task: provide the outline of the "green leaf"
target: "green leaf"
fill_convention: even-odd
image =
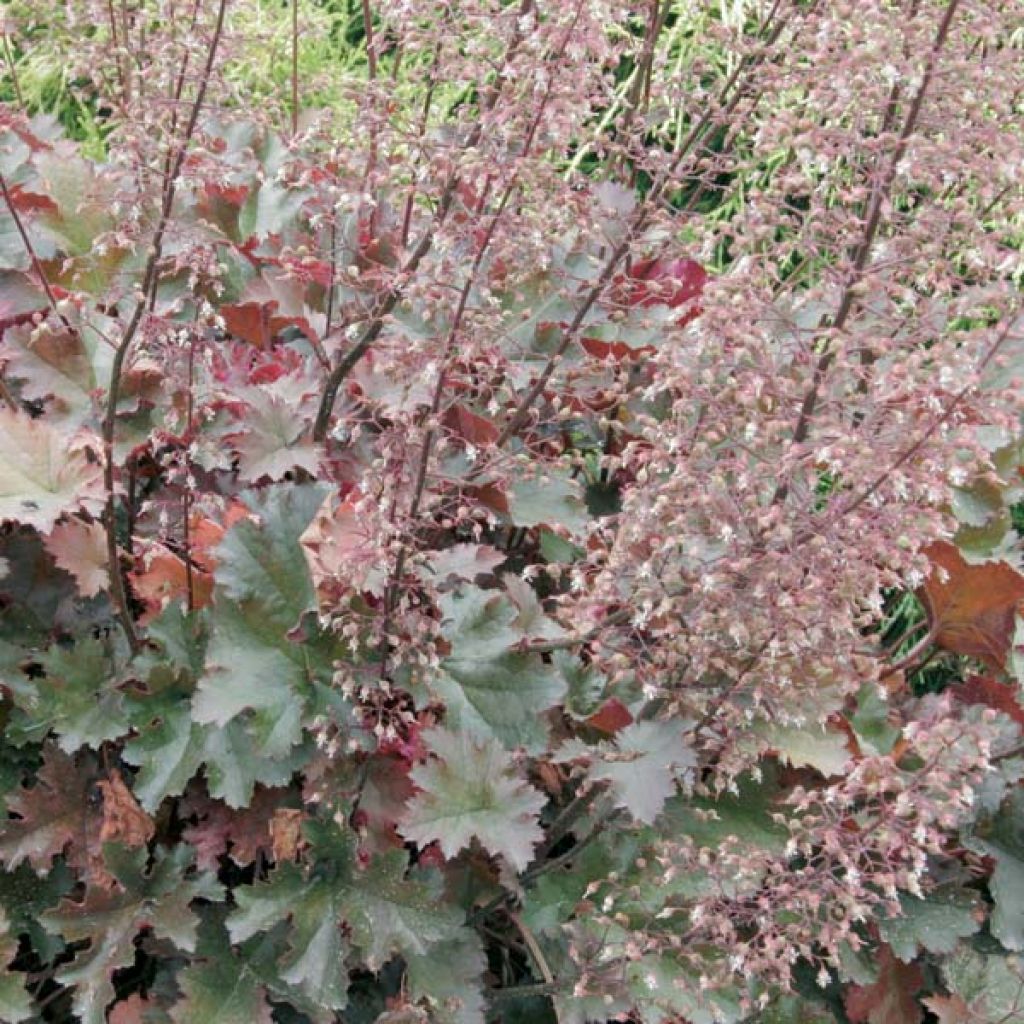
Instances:
[[[33,949],[43,961],[52,960],[64,950],[65,945],[59,937],[51,935],[40,924],[41,914],[57,906],[61,898],[69,893],[75,883],[75,879],[66,864],[59,859],[47,876],[38,876],[25,862],[12,872],[0,872],[0,904],[10,920],[12,933],[27,935]]]
[[[559,703],[566,693],[566,682],[554,666],[543,662],[540,655],[518,652],[508,648],[521,637],[512,625],[519,611],[502,595],[470,588],[442,599],[442,610],[451,624],[444,632],[451,645],[451,653],[442,663],[441,672],[431,680],[431,687],[447,704],[447,723],[455,730],[465,729],[476,732],[481,738],[497,738],[508,747],[522,746],[534,754],[546,746],[548,729],[541,713]]]
[[[288,396],[268,393],[264,388],[250,387],[240,392],[238,397],[245,401],[244,431],[233,442],[239,456],[239,476],[245,482],[254,482],[262,479],[279,480],[297,466],[315,476],[319,465],[320,449],[308,440],[310,417],[303,415],[297,403]]]
[[[609,679],[592,663],[585,663],[579,658],[565,650],[553,652],[552,660],[567,683],[565,703],[565,712],[578,719],[585,719],[598,710],[606,693]]]
[[[1024,690],[1024,615],[1018,614],[1015,619],[1013,638],[1009,658],[1009,669],[1020,685],[1021,689]]]
[[[36,1015],[35,1003],[25,987],[25,975],[4,969],[0,974],[0,1019],[7,1024],[15,1024],[32,1019],[41,1020]]]
[[[680,796],[669,801],[659,824],[659,831],[671,836],[681,834],[691,837],[698,848],[714,852],[732,837],[750,849],[781,853],[789,837],[788,829],[772,820],[772,815],[780,809],[780,790],[772,770],[766,765],[762,777],[755,779],[748,776],[739,780],[737,794],[726,793],[714,798],[703,798]]]
[[[18,946],[17,934],[11,931],[10,922],[5,911],[0,907],[0,1019],[7,1024],[18,1024],[32,1017],[35,1013],[33,1000],[25,988],[26,975],[12,972],[5,967],[16,957]]]
[[[545,614],[543,607],[533,587],[516,574],[506,573],[502,578],[506,592],[514,603],[518,613],[511,626],[523,637],[553,640],[566,636],[566,630],[557,622]]]
[[[301,753],[282,761],[275,761],[264,756],[240,722],[232,721],[222,728],[193,722],[189,702],[183,698],[178,704],[162,711],[124,749],[123,758],[140,769],[134,783],[135,796],[146,810],[153,812],[165,797],[179,795],[203,765],[211,795],[222,799],[231,807],[243,807],[249,805],[256,783],[274,786],[286,784],[302,759]]]
[[[325,489],[314,485],[281,485],[241,496],[259,521],[243,520],[231,527],[217,548],[217,583],[226,596],[237,601],[256,600],[262,603],[267,614],[285,631],[296,625],[304,613],[315,608],[315,594],[299,539],[315,515],[324,498]]]
[[[978,425],[975,429],[975,438],[989,451],[995,472],[977,475],[967,486],[953,489],[951,503],[953,512],[961,524],[954,538],[956,544],[970,563],[999,557],[1001,551],[1008,547],[1012,548],[1014,540],[1012,507],[1024,496],[1021,471],[1024,442],[1004,429]]]
[[[9,520],[32,526],[41,532],[48,532],[63,513],[83,506],[98,509],[102,491],[102,469],[98,461],[90,459],[81,445],[73,442],[70,436],[46,423],[4,406],[0,411],[0,521]]]
[[[689,971],[670,955],[656,956],[651,955],[629,965],[627,975],[634,997],[641,1007],[641,1018],[645,1024],[660,1024],[673,1015],[683,1016],[689,1024],[730,1024],[739,1020],[745,1015],[741,1008],[739,991],[727,989],[708,993],[701,991],[697,974]]]
[[[984,527],[994,517],[1002,512],[1004,505],[999,487],[987,479],[975,481],[970,487],[952,487],[952,510],[958,522],[971,527]]]
[[[625,871],[639,853],[638,843],[625,833],[618,833],[614,846],[607,842],[591,842],[573,858],[571,871],[555,871],[542,874],[531,884],[523,900],[522,920],[537,935],[558,936],[564,924],[572,919],[591,882],[604,881],[612,871]]]
[[[221,888],[209,873],[190,880],[184,877],[193,851],[180,845],[168,853],[159,847],[151,873],[145,874],[147,852],[107,845],[104,860],[122,887],[114,890],[90,886],[81,902],[64,900],[58,909],[41,915],[43,926],[71,942],[89,941],[88,948],[79,951],[72,962],[59,968],[55,976],[60,983],[76,988],[72,1008],[85,1024],[104,1024],[105,1009],[115,996],[112,973],[135,962],[135,937],[144,927],[186,952],[195,951],[198,921],[188,905],[195,899],[220,900]]]
[[[838,946],[838,974],[843,980],[852,982],[859,986],[866,987],[877,984],[881,971],[879,958],[869,945],[859,944],[855,950],[849,940],[843,940]]]
[[[235,720],[246,722],[248,730],[266,757],[275,758],[286,756],[301,739],[303,715],[308,698],[312,674],[308,648],[290,640],[274,621],[267,616],[262,602],[250,601],[237,604],[220,598],[214,610],[212,635],[207,657],[207,669],[199,685],[193,705],[193,716],[196,722],[223,728]]]
[[[557,471],[551,470],[544,476],[516,480],[511,486],[508,499],[510,519],[516,526],[529,527],[541,526],[562,527],[572,535],[578,536],[586,533],[590,520],[580,486],[573,480]]]
[[[322,491],[315,487],[277,487],[248,501],[261,522],[242,521],[231,528],[218,548],[219,564],[206,671],[198,686],[193,705],[194,721],[223,728],[233,721],[243,721],[262,753],[269,758],[284,758],[301,739],[303,714],[315,679],[330,681],[333,662],[343,652],[333,639],[315,631],[300,641],[294,633],[304,615],[315,607],[315,594],[299,539],[322,500]]]
[[[225,921],[228,911],[224,906],[202,907],[198,946],[190,964],[177,975],[177,986],[184,996],[172,1009],[171,1017],[178,1024],[267,1024],[279,1018],[271,1013],[268,1000],[286,1004],[296,1013],[283,1019],[322,1024],[333,1024],[338,1018],[333,1010],[309,998],[301,991],[281,978],[278,962],[285,949],[288,923],[283,921],[269,932],[260,934],[236,947],[232,945]]]
[[[678,721],[670,722],[641,721],[633,723],[620,730],[613,741],[591,746],[577,740],[569,741],[554,755],[557,761],[583,760],[588,763],[587,776],[595,782],[607,782],[617,806],[624,808],[638,821],[651,825],[661,812],[667,799],[675,792],[676,779],[692,772],[696,765],[696,757],[692,749],[683,742],[683,734],[687,723]]]
[[[266,180],[256,189],[251,191],[239,214],[238,223],[241,242],[253,237],[262,239],[272,234],[279,234],[295,222],[308,195],[308,190],[287,188],[273,180]]]
[[[45,309],[48,301],[45,294],[28,274],[12,268],[5,259],[0,266],[0,309],[3,309],[5,317],[13,318]],[[13,240],[18,248],[17,262],[21,266],[24,247],[19,234]],[[4,243],[12,239],[8,233]]]
[[[959,940],[977,932],[981,926],[977,917],[980,907],[977,899],[971,894],[964,891],[939,891],[930,894],[924,899],[905,893],[900,894],[901,916],[882,920],[879,924],[880,937],[891,946],[895,955],[906,963],[912,962],[917,956],[919,948],[934,954],[950,953],[956,948]]]
[[[189,615],[173,603],[149,627],[149,641],[157,641],[163,650],[145,653],[136,660],[136,667],[144,673],[153,692],[136,701],[130,717],[137,735],[124,747],[123,758],[140,769],[134,781],[134,793],[144,807],[152,813],[166,797],[180,795],[193,777],[204,767],[210,793],[225,800],[232,807],[248,806],[256,784],[278,785],[286,783],[294,770],[306,760],[306,751],[302,747],[280,761],[263,756],[241,720],[230,721],[223,729],[193,721],[190,688],[203,670],[207,641],[207,614]]]
[[[273,1019],[263,977],[268,967],[266,953],[269,943],[256,943],[255,956],[237,954],[232,949],[220,915],[208,914],[202,919],[195,956],[176,979],[183,996],[172,1008],[171,1017],[175,1024],[272,1024]]]
[[[822,1005],[797,995],[783,995],[776,999],[757,1019],[760,1024],[835,1024],[835,1015]]]
[[[993,935],[1007,948],[1013,950],[1024,950],[1024,790],[1016,788],[993,817],[982,838],[980,831],[966,843],[972,850],[995,858],[995,867],[989,882],[989,890],[995,904],[990,924]]]
[[[428,999],[432,1010],[431,1019],[439,1024],[484,1024],[483,972],[486,968],[486,961],[480,938],[473,932],[465,928],[457,938],[440,942],[425,954],[406,957],[407,978],[411,996],[415,1000]]]
[[[850,722],[862,747],[871,752],[882,755],[888,754],[901,734],[901,728],[889,723],[890,706],[883,697],[884,692],[876,685],[870,683],[863,685],[857,696],[857,709]]]
[[[595,263],[587,254],[556,247],[551,254],[555,261],[553,270],[545,269],[519,281],[515,290],[504,296],[503,308],[509,314],[508,321],[512,325],[502,340],[520,350],[548,353],[562,338],[558,328],[548,329],[548,325],[570,322],[578,309],[573,298],[566,293],[564,277],[580,284],[595,279]],[[582,322],[585,327],[603,315],[600,310],[593,308]]]
[[[19,685],[15,699],[26,720],[19,726],[28,738],[41,738],[52,729],[58,734],[58,746],[68,754],[86,746],[97,749],[105,742],[119,738],[130,730],[113,656],[102,641],[86,636],[71,647],[53,646],[39,659],[44,674]]]
[[[548,529],[540,529],[539,534],[539,545],[541,554],[548,563],[572,563],[582,558],[587,554],[584,549],[563,539]]]
[[[282,920],[290,919],[292,925],[287,955],[280,965],[282,978],[299,988],[306,996],[331,1009],[340,1009],[347,1003],[348,973],[346,965],[348,946],[342,930],[345,910],[344,897],[332,886],[317,879],[310,879],[294,864],[283,864],[275,870],[269,882],[236,892],[238,908],[229,921],[229,931],[234,942],[244,941],[262,931],[268,931]]]
[[[21,273],[31,271],[32,265],[31,260],[13,218],[7,216],[0,225],[0,266],[9,274],[12,270]],[[45,297],[39,293],[40,305],[45,302]]]
[[[282,921],[291,920],[287,952],[280,965],[282,978],[325,1007],[339,1008],[345,1004],[348,979],[346,964],[348,942],[342,929],[345,925],[368,968],[375,970],[394,954],[422,955],[435,943],[461,934],[461,916],[456,909],[440,902],[437,893],[421,883],[404,879],[408,858],[401,849],[377,856],[365,870],[357,866],[355,840],[332,823],[312,822],[305,825],[314,863],[305,868],[289,863],[277,866],[268,880],[236,891],[238,907],[227,923],[233,942],[243,942],[260,932],[269,931]]]
[[[442,596],[438,602],[445,624],[445,635],[452,643],[452,657],[472,655],[478,658],[501,655],[522,638],[524,633],[513,625],[519,616],[518,608],[501,592],[484,590],[477,587],[461,587],[456,591]]]
[[[116,185],[113,177],[101,175],[93,163],[67,150],[52,149],[37,156],[34,161],[40,177],[46,184],[47,193],[59,209],[40,218],[48,229],[62,239],[71,255],[86,256],[92,253],[97,236],[113,227],[112,206],[114,202]]]
[[[165,797],[180,795],[207,759],[206,742],[213,730],[193,723],[189,704],[183,700],[178,706],[166,710],[150,725],[141,729],[140,734],[126,745],[122,756],[127,762],[139,768],[132,788],[143,809],[153,813]],[[225,787],[238,802],[232,806],[243,806],[251,796],[255,782],[239,763],[231,761],[231,782]],[[243,734],[239,752],[243,753],[250,748]],[[233,729],[237,736],[239,727],[233,724],[225,733]]]
[[[515,870],[522,871],[529,864],[536,846],[543,838],[538,816],[547,801],[543,795],[516,775],[513,758],[494,740],[477,741],[463,732],[456,733],[445,729],[433,729],[423,734],[424,742],[435,758],[413,768],[410,774],[420,791],[408,805],[399,825],[400,833],[422,846],[437,840],[445,857],[451,858],[475,839],[492,854],[503,856]]]
[[[966,944],[961,944],[956,953],[942,963],[942,973],[950,990],[968,1004],[971,1024],[1022,1024],[1024,1020],[1024,965],[1017,956],[989,955],[974,950]]]
[[[813,724],[801,726],[786,726],[774,723],[762,723],[756,730],[782,758],[794,767],[810,766],[826,776],[841,775],[849,763],[851,755],[847,747],[847,739],[844,733],[837,730],[828,730]]]
[[[183,674],[190,683],[201,675],[205,661],[205,652],[208,639],[207,630],[207,617],[204,612],[188,613],[180,602],[172,602],[148,625],[147,638],[150,648],[158,644],[159,650],[151,655],[150,670],[170,664],[177,672]],[[150,654],[147,650],[139,659],[144,659]]]

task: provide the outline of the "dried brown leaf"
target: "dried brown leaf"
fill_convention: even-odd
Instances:
[[[269,831],[271,836],[273,857],[276,862],[292,861],[296,858],[303,842],[301,832],[302,823],[307,819],[304,811],[300,809],[282,807],[275,811],[269,822]]]
[[[199,821],[184,830],[184,838],[197,849],[197,866],[202,870],[216,870],[220,856],[227,854],[239,867],[253,862],[261,853],[270,854],[272,849],[271,818],[289,796],[289,790],[257,787],[249,806],[241,809],[231,809],[222,802],[201,794],[190,794],[183,803],[181,810],[184,816],[196,815]]]
[[[972,1024],[973,1018],[970,1009],[964,1000],[958,994],[949,996],[936,996],[923,1000],[924,1005],[938,1018],[938,1024]]]
[[[155,828],[152,818],[144,811],[117,771],[112,769],[108,778],[99,782],[98,787],[103,795],[102,823],[100,830],[100,843],[117,842],[130,847],[144,846],[154,836]]]

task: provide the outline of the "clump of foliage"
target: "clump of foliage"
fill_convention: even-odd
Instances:
[[[127,4],[76,3],[78,56],[104,123],[102,160],[15,104],[0,112],[0,384],[0,682],[3,691],[0,1018],[6,1021],[311,1022],[719,1021],[988,1024],[1024,1020],[1024,789],[1020,541],[1012,516],[1021,499],[1023,66],[1011,5],[945,0],[707,4],[665,0],[624,11],[608,0],[367,4],[333,110],[298,112],[299,74],[258,113],[239,98],[230,0]]]

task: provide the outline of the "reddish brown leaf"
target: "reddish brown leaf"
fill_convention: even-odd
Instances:
[[[106,532],[100,522],[85,522],[79,519],[72,519],[57,524],[44,540],[44,546],[53,557],[57,566],[67,572],[73,577],[82,596],[91,597],[106,589],[109,584],[107,565]]]
[[[141,620],[146,623],[172,600],[184,600],[187,595],[187,574],[184,560],[165,545],[154,541],[141,558],[142,567],[129,574],[135,594],[148,606]],[[207,606],[212,598],[213,574],[216,564],[215,549],[229,527],[249,514],[244,505],[237,501],[229,505],[225,513],[223,524],[198,515],[192,516],[190,534],[191,554],[193,565],[192,579],[194,607],[198,609]]]
[[[0,859],[11,868],[26,858],[38,872],[49,870],[52,856],[63,853],[69,866],[82,872],[94,888],[109,888],[117,884],[104,865],[103,847],[106,842],[117,842],[130,846],[143,846],[153,835],[154,827],[150,818],[139,806],[130,790],[116,771],[93,788],[90,769],[52,745],[44,751],[44,762],[33,786],[23,788],[7,798],[8,807],[21,818],[6,822],[0,832]]]
[[[38,325],[29,322],[4,333],[0,349],[8,375],[21,382],[21,394],[23,398],[38,400],[54,399],[63,411],[86,408],[92,404],[90,396],[97,383],[96,374],[86,347],[77,333],[46,323]]]
[[[159,362],[145,357],[135,359],[132,366],[124,373],[120,392],[119,411],[124,414],[138,411],[141,407],[156,405],[159,401],[161,392],[166,386],[165,371]]]
[[[1004,669],[1011,644],[1017,607],[1024,598],[1024,577],[1005,562],[988,562],[978,565],[969,565],[953,544],[941,540],[925,549],[934,567],[919,594],[928,612],[937,645],[955,653],[979,658],[996,672]]]
[[[646,307],[662,304],[675,308],[700,297],[707,280],[707,274],[698,262],[688,259],[668,259],[657,258],[636,261],[625,276],[617,281],[616,298],[628,306]],[[684,321],[697,314],[695,309],[684,317]]]
[[[265,268],[260,277],[249,282],[239,302],[226,304],[220,307],[227,329],[235,336],[262,350],[269,349],[274,337],[286,327],[296,327],[313,340],[319,337],[309,319],[317,316],[305,303],[306,284],[301,278],[311,278],[308,274],[294,272],[300,268],[293,266],[286,268],[282,265],[277,269]]]
[[[922,1012],[916,996],[923,984],[923,978],[920,968],[915,964],[905,964],[896,958],[888,946],[882,946],[877,959],[879,970],[877,981],[869,986],[852,985],[847,991],[844,1003],[851,1024],[918,1024],[922,1019]]]
[[[897,670],[888,672],[883,678],[882,682],[890,698],[894,698],[909,692],[909,684],[904,670],[899,669]]]
[[[509,515],[509,507],[507,495],[502,491],[498,485],[491,483],[480,485],[471,485],[464,487],[464,492],[467,497],[474,498],[482,504],[503,515]]]
[[[219,802],[205,797],[209,808],[200,815],[199,822],[184,829],[183,838],[196,850],[196,865],[199,870],[217,870],[219,866],[219,858],[227,852],[230,844],[230,831],[234,812]],[[187,814],[187,804],[182,804],[182,813]]]
[[[217,561],[213,555],[213,550],[222,540],[227,528],[249,513],[243,506],[230,506],[223,525],[207,518],[194,517],[191,524],[190,539],[192,547],[192,557],[195,563],[208,572],[213,572]]]
[[[455,404],[445,411],[442,423],[446,428],[465,440],[477,446],[487,446],[493,444],[499,435],[499,430],[493,422],[475,413],[468,408],[460,404]]]
[[[902,759],[912,748],[913,744],[904,737],[900,737],[895,743],[889,755],[894,763],[899,764]]]
[[[10,190],[12,204],[20,212],[34,212],[57,213],[59,209],[56,203],[46,195],[29,191],[22,186],[15,185]]]
[[[211,198],[220,200],[234,207],[241,207],[247,198],[250,190],[249,185],[231,185],[219,183],[215,181],[205,181],[204,186],[204,192]]]
[[[8,105],[8,109],[0,113],[0,126],[3,130],[12,132],[35,153],[44,152],[52,148],[49,142],[27,126],[24,118],[20,115],[15,115],[13,105]]]
[[[370,848],[384,850],[401,843],[395,830],[395,824],[404,811],[406,803],[411,799],[415,789],[408,775],[410,765],[405,760],[389,756],[377,756],[368,762],[360,809],[367,814],[367,844]]]
[[[615,697],[609,699],[593,714],[586,720],[587,724],[600,731],[610,735],[625,727],[633,722],[633,717],[626,707]]]
[[[360,833],[362,850],[369,852],[387,851],[404,845],[396,831],[396,822],[403,815],[407,803],[413,797],[415,789],[409,777],[410,763],[405,757],[379,753],[366,761],[356,823]],[[350,764],[336,758],[322,757],[316,759],[304,770],[305,780],[303,796],[306,802],[340,806],[350,803],[360,786],[360,777]]]
[[[235,304],[226,304],[220,307],[220,313],[224,319],[227,330],[233,335],[261,349],[268,348],[273,336],[271,320],[276,303],[243,302]]]
[[[323,260],[307,259],[303,261],[303,269],[312,281],[324,288],[328,288],[333,280],[334,272],[330,263]]]
[[[188,593],[188,573],[184,560],[162,544],[154,543],[142,558],[143,568],[128,574],[136,596],[146,604],[146,611],[140,618],[145,623],[154,617],[173,600],[184,600]],[[193,606],[198,609],[206,606],[212,598],[213,576],[194,565],[192,575]]]
[[[620,362],[640,356],[646,353],[655,351],[654,347],[649,345],[634,348],[621,341],[608,341],[592,337],[583,337],[580,342],[582,347],[589,355],[602,360],[610,359],[616,362]]]
[[[3,822],[0,828],[0,860],[9,868],[13,868],[26,859],[39,874],[50,871],[52,858],[74,846],[74,857],[69,850],[69,859],[84,864],[88,858],[89,836],[94,830],[90,820],[94,815],[90,801],[87,775],[74,760],[54,745],[44,748],[44,760],[33,785],[22,787],[7,797],[7,808],[19,818]]]
[[[989,676],[971,675],[964,681],[951,687],[950,691],[957,700],[965,704],[983,705],[1004,713],[1024,728],[1024,710],[1018,700],[1019,687],[1001,682]]]
[[[271,854],[272,840],[270,825],[273,816],[290,794],[288,790],[257,787],[250,805],[241,809],[232,809],[200,792],[192,792],[182,804],[181,813],[185,818],[194,814],[199,818],[197,823],[185,829],[183,837],[197,849],[197,866],[202,870],[216,870],[220,856],[227,854],[238,866],[244,866],[256,860],[260,853]]]
[[[424,1010],[401,999],[395,999],[389,998],[386,1003],[388,1009],[375,1019],[374,1024],[430,1024],[430,1018]]]

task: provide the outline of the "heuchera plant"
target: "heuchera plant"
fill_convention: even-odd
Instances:
[[[0,1018],[4,1021],[217,1022],[805,1022],[989,1024],[1024,1020],[1024,790],[1020,538],[1012,523],[1021,496],[1023,91],[1019,9],[987,0],[781,0],[741,3],[465,0],[363,4],[360,47],[331,112],[302,111],[284,95],[253,112],[238,88],[245,4],[144,0],[120,5],[69,3],[79,87],[101,113],[106,157],[90,160],[47,119],[12,106],[0,113],[0,521],[1,789],[8,813],[0,833]],[[9,25],[8,69],[17,90],[18,27]]]

